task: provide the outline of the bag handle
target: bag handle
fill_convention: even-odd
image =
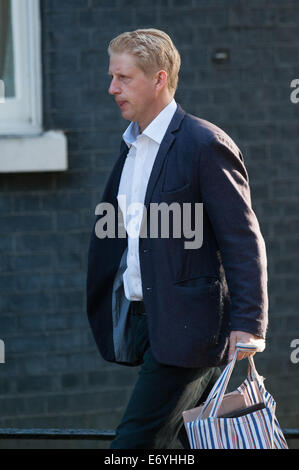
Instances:
[[[262,351],[264,347],[262,343],[258,344],[244,343],[237,343],[233,359],[226,367],[216,383],[212,389],[206,401],[203,406],[202,410],[198,418],[201,419],[203,414],[212,401],[215,396],[216,396],[213,406],[209,415],[209,417],[216,417],[221,404],[230,378],[236,362],[238,353],[239,352],[249,351],[256,352]],[[251,356],[247,358],[249,359],[248,375],[253,379],[261,386],[263,387],[263,383],[262,379],[257,372],[254,362],[253,357]]]

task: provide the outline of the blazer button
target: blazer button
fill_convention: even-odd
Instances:
[[[150,250],[149,249],[145,249],[144,248],[143,253],[148,253]]]
[[[147,287],[146,290],[148,291],[152,291],[152,287]]]

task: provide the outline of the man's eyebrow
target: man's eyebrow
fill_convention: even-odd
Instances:
[[[117,73],[117,72],[113,74],[112,72],[108,71],[108,76],[112,77],[114,75],[119,76],[123,74]]]

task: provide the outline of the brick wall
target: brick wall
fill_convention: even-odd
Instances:
[[[67,135],[69,151],[69,170],[64,173],[18,174],[0,175],[0,303],[1,321],[0,336],[6,345],[6,363],[0,365],[0,427],[81,427],[114,428],[118,423],[127,401],[138,370],[105,363],[98,353],[90,331],[85,311],[85,288],[88,242],[94,216],[94,209],[100,198],[110,171],[117,158],[121,134],[126,126],[107,91],[108,85],[106,48],[110,39],[122,31],[145,27],[156,27],[165,30],[172,36],[182,55],[182,68],[176,100],[189,112],[216,123],[230,134],[243,151],[250,179],[253,203],[267,246],[269,268],[270,322],[267,350],[255,360],[259,371],[267,378],[266,385],[278,401],[278,417],[283,427],[299,427],[299,407],[298,402],[299,366],[290,361],[290,340],[299,337],[298,303],[299,211],[299,132],[298,120],[299,106],[290,102],[290,82],[299,76],[298,43],[299,7],[296,1],[254,0],[248,1],[190,0],[41,0],[42,19],[44,122],[46,129],[63,129]],[[222,64],[212,61],[212,54],[222,47],[229,50],[229,63]],[[232,383],[237,384],[245,367],[244,363],[239,365]]]

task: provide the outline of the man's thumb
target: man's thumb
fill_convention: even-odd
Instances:
[[[230,338],[229,355],[228,361],[229,360],[230,362],[233,358],[235,352],[236,340],[235,336],[233,335],[231,335]]]

